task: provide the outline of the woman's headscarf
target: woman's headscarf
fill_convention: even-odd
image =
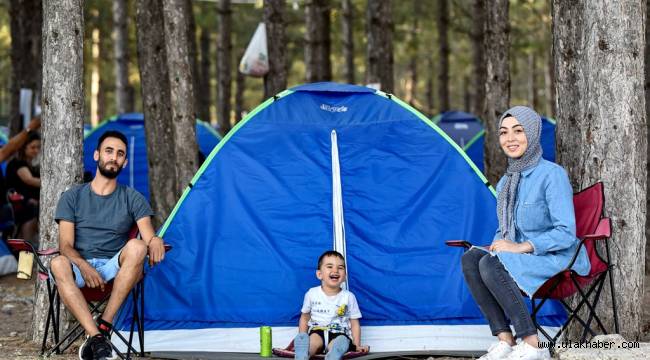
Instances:
[[[534,167],[538,164],[542,156],[542,150],[540,142],[541,132],[541,117],[533,110],[524,106],[515,106],[505,112],[499,120],[499,128],[506,117],[515,117],[522,126],[527,139],[528,147],[522,156],[518,158],[508,158],[508,167],[505,176],[505,181],[503,187],[498,195],[497,204],[497,212],[499,223],[501,238],[515,241],[514,209],[521,172]]]

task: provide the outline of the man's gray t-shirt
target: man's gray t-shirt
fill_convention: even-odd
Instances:
[[[145,198],[135,190],[118,183],[114,192],[104,196],[93,193],[89,182],[81,185],[77,185],[63,193],[56,208],[55,219],[57,223],[61,220],[72,222],[75,226],[75,232],[74,247],[84,259],[99,258],[112,258],[125,244],[130,230],[136,221],[146,216],[152,216],[153,212]]]

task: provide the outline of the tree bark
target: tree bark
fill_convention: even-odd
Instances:
[[[407,92],[406,99],[410,106],[416,107],[417,99],[418,69],[417,65],[419,60],[419,41],[418,37],[419,29],[419,25],[418,20],[421,15],[421,2],[417,1],[413,1],[413,11],[412,15],[408,50],[409,48],[409,61],[408,70],[409,78],[407,84]]]
[[[485,170],[486,176],[492,185],[496,185],[500,177],[504,174],[506,167],[506,158],[499,145],[498,138],[498,120],[501,114],[509,108],[510,93],[509,52],[510,43],[509,36],[510,31],[509,20],[509,0],[495,0],[488,3],[486,20],[485,45],[485,51],[487,74],[485,86],[486,95],[485,106],[481,116],[485,124],[485,135],[484,152]]]
[[[484,39],[486,19],[486,0],[474,0],[473,4],[472,21],[472,61],[474,70],[473,79],[473,94],[471,104],[471,112],[480,117],[483,113],[485,105],[485,88],[487,76],[485,53],[485,46]],[[485,119],[480,120],[485,121]]]
[[[368,0],[367,9],[367,22],[366,26],[367,44],[367,56],[366,83],[371,84],[379,84],[380,89],[387,93],[392,93],[394,88],[393,67],[393,47],[392,42],[393,24],[391,6],[391,0]]]
[[[332,81],[332,74],[330,57],[331,51],[330,28],[330,7],[329,0],[308,0],[305,4],[305,18],[306,22],[305,29],[305,41],[304,50],[306,74],[306,80],[309,84],[310,82]]]
[[[431,56],[427,56],[427,67],[428,71],[425,94],[427,101],[428,112],[430,117],[435,115],[434,89],[434,82],[435,74],[434,63]]]
[[[129,64],[128,33],[127,24],[128,16],[126,0],[113,0],[113,40],[115,59],[115,87],[116,109],[118,113],[134,112],[134,103],[133,90],[129,83]]]
[[[41,0],[9,0],[9,7],[11,42],[11,100],[9,125],[11,137],[23,129],[23,121],[19,114],[20,88],[28,88],[34,91],[34,100],[40,97],[42,80],[42,42],[41,37],[43,22],[43,8]]]
[[[342,28],[343,50],[343,55],[345,64],[344,67],[344,77],[346,82],[351,84],[355,83],[354,49],[354,30],[353,32],[354,6],[351,0],[342,0]]]
[[[264,78],[264,97],[268,98],[286,89],[287,85],[287,61],[286,57],[287,47],[286,48],[287,39],[285,33],[286,24],[284,18],[285,4],[285,0],[264,0],[264,22],[266,26],[269,62],[269,71]]]
[[[210,67],[211,69],[210,40],[210,31],[206,28],[202,28],[200,36],[200,73],[198,77],[198,82],[199,84],[197,97],[199,105],[198,109],[199,117],[202,120],[209,122],[211,121],[210,111],[211,89],[210,82],[211,78]]]
[[[235,106],[235,124],[242,120],[243,114],[245,110],[244,105],[244,94],[246,83],[246,78],[244,74],[238,71],[237,70],[236,81]]]
[[[230,131],[231,127],[230,117],[231,115],[231,94],[232,72],[231,60],[232,56],[232,47],[231,24],[232,12],[230,4],[230,0],[219,0],[217,12],[219,17],[217,63],[218,76],[217,101],[217,120],[221,130],[224,135]],[[275,44],[270,42],[269,51]]]
[[[645,89],[646,124],[649,140],[650,138],[650,27],[647,26],[647,20],[650,15],[650,6],[646,6],[646,17],[644,58],[645,74]],[[646,215],[645,236],[646,234],[645,270],[645,274],[650,274],[650,249],[650,216]],[[646,214],[650,214],[650,196],[647,195],[650,193],[650,181],[648,181],[646,194],[646,210]],[[646,163],[648,176],[650,177],[650,146],[648,146],[647,161]]]
[[[178,198],[184,189],[190,182],[197,169],[198,153],[195,132],[196,115],[195,108],[194,84],[192,68],[192,60],[190,56],[190,48],[188,36],[189,32],[189,12],[187,0],[163,0],[163,11],[165,39],[170,86],[170,99],[172,118],[172,132],[174,139],[174,150],[177,181],[177,194]]]
[[[43,159],[41,167],[41,183],[39,224],[40,222],[40,249],[58,247],[58,228],[54,220],[54,213],[61,193],[82,180],[83,168],[82,160],[83,146],[84,100],[83,65],[83,37],[84,31],[83,0],[44,0],[43,5],[43,92],[42,107]],[[42,339],[48,303],[46,286],[44,281],[37,279],[32,324],[32,340],[36,341]]]
[[[136,5],[136,27],[138,58],[140,73],[147,148],[149,183],[150,199],[154,213],[154,227],[158,228],[169,215],[178,198],[178,186],[175,174],[170,174],[170,160],[174,160],[175,139],[173,135],[172,112],[170,105],[170,82],[165,45],[165,35],[162,6],[162,0],[137,0]]]
[[[192,0],[186,0],[185,5],[185,11],[187,15],[188,24],[188,32],[187,36],[189,47],[189,55],[194,93],[196,95],[200,88],[200,74],[199,70],[198,49],[196,37],[196,25],[193,8]],[[194,99],[194,110],[197,117],[201,108],[199,96],[195,96]]]
[[[558,162],[566,168],[575,190],[585,187],[599,181],[604,181],[606,203],[605,214],[612,219],[614,239],[610,244],[614,265],[613,274],[616,286],[618,311],[621,333],[626,339],[635,340],[641,335],[642,303],[644,271],[647,172],[647,131],[645,101],[643,92],[645,0],[622,0],[615,2],[604,2],[584,0],[553,0],[553,44],[558,97],[557,136]],[[599,316],[609,330],[613,331],[610,291],[603,291],[599,305]]]
[[[449,23],[449,13],[448,0],[437,0],[437,23],[439,52],[438,85],[438,95],[440,107],[440,111],[443,112],[450,109],[449,78],[449,58],[450,54],[448,33]]]

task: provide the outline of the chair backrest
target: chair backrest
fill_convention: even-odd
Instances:
[[[591,234],[595,234],[603,214],[604,200],[604,188],[603,183],[599,182],[575,194],[573,198],[576,223],[576,234],[579,239]],[[595,247],[595,242],[588,240],[585,244],[586,251],[591,265],[589,276],[594,276],[599,274],[606,270],[608,265],[599,255]]]

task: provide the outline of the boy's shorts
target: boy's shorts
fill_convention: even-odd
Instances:
[[[107,282],[115,278],[120,268],[119,261],[119,257],[121,253],[121,250],[109,259],[85,259],[89,264],[95,268],[103,280]],[[81,273],[79,268],[73,263],[72,268],[76,285],[80,288],[85,287],[85,281]]]
[[[352,352],[356,351],[356,347],[353,343],[352,341],[346,334],[338,332],[328,332],[328,337],[329,343],[325,345],[325,341],[324,330],[313,330],[309,331],[309,336],[314,333],[321,337],[322,340],[324,345],[323,347],[323,351],[324,353],[327,348],[327,347],[336,337],[341,336],[348,338],[349,342],[349,346],[346,352]]]

